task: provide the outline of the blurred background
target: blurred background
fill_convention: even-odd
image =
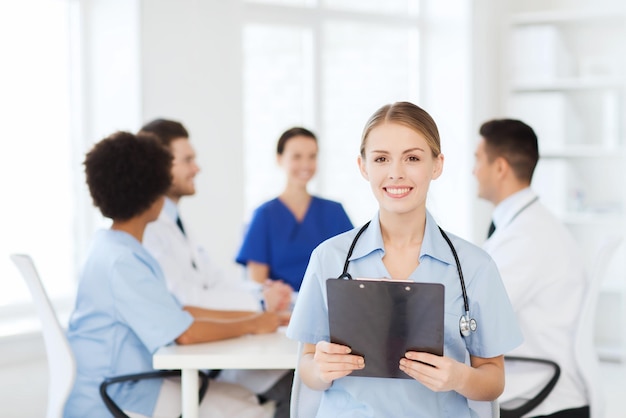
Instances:
[[[383,104],[408,99],[432,114],[440,129],[445,165],[443,176],[432,184],[428,207],[442,227],[479,245],[484,241],[492,206],[477,199],[472,167],[479,125],[487,119],[512,116],[528,122],[538,133],[542,158],[532,185],[575,234],[591,266],[596,250],[609,236],[626,233],[626,6],[621,0],[397,0],[0,0],[0,115],[5,153],[0,169],[2,200],[0,207],[0,410],[3,416],[42,417],[46,398],[45,355],[28,293],[7,255],[26,252],[34,257],[48,291],[64,321],[71,310],[77,274],[94,230],[109,225],[93,208],[84,183],[82,164],[85,152],[96,142],[116,130],[137,131],[144,122],[160,116],[181,121],[189,130],[202,172],[197,176],[197,196],[182,200],[182,209],[213,258],[225,270],[239,278],[241,274],[233,259],[252,209],[281,191],[284,177],[275,164],[275,142],[282,131],[294,125],[309,127],[319,136],[320,152],[312,193],[342,202],[355,225],[365,223],[378,207],[356,165],[361,132],[366,119]],[[623,385],[626,348],[622,330],[626,319],[626,248],[622,245],[608,268],[596,319],[596,345],[608,373]]]

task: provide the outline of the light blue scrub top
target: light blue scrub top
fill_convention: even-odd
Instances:
[[[193,319],[168,291],[162,271],[157,262],[134,237],[124,232],[111,230],[104,230],[97,233],[80,277],[75,309],[71,316],[67,335],[77,363],[77,378],[65,408],[64,417],[111,417],[99,395],[99,386],[105,377],[152,371],[152,354],[159,348],[172,342],[192,324]],[[123,410],[151,416],[159,393],[162,382],[159,378],[110,386],[109,394]]]
[[[494,261],[482,249],[452,234],[448,234],[458,254],[462,268],[469,300],[471,317],[476,319],[479,328],[467,338],[460,336],[459,319],[465,313],[459,277],[453,255],[431,214],[427,213],[425,233],[417,268],[408,279],[415,282],[440,283],[445,285],[444,355],[464,363],[467,352],[474,356],[488,358],[500,356],[522,343],[522,335]],[[347,376],[334,381],[330,388],[324,392],[317,417],[445,417],[454,418],[477,417],[469,407],[466,398],[454,391],[434,392],[415,380],[386,378],[356,377]],[[348,250],[359,228],[353,230],[327,240],[314,250],[287,331],[287,337],[306,343],[314,344],[321,340],[330,341],[325,280],[341,275]],[[382,261],[384,247],[377,215],[356,243],[348,271],[355,278],[373,278],[390,277]]]

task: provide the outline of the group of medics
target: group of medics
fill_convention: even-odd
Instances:
[[[484,250],[448,232],[443,235],[426,207],[427,187],[443,173],[444,161],[437,125],[426,111],[408,101],[382,106],[365,122],[357,166],[380,206],[348,260],[354,277],[388,277],[396,280],[433,281],[446,285],[444,357],[409,351],[397,366],[413,379],[381,379],[349,376],[351,371],[363,367],[365,359],[351,354],[348,347],[330,343],[324,281],[339,275],[356,232],[341,204],[308,194],[307,184],[316,172],[318,144],[314,133],[300,127],[285,131],[277,143],[277,160],[288,176],[283,193],[256,209],[235,261],[246,266],[250,279],[260,284],[265,310],[259,311],[259,295],[223,275],[193,238],[193,230],[182,220],[177,206],[181,198],[195,194],[194,179],[199,170],[187,130],[177,121],[158,119],[146,124],[137,135],[118,132],[96,144],[84,160],[87,181],[95,206],[114,223],[96,236],[81,275],[75,309],[67,333],[78,362],[78,379],[65,409],[65,416],[109,416],[96,390],[104,377],[150,370],[153,351],[172,342],[183,344],[221,339],[249,333],[271,332],[288,323],[287,335],[305,344],[299,368],[304,384],[324,392],[317,416],[375,416],[472,417],[467,400],[494,400],[504,389],[504,353],[559,360],[563,374],[550,396],[530,416],[589,417],[588,400],[573,358],[575,315],[564,316],[558,312],[576,312],[584,294],[584,273],[573,240],[529,187],[538,156],[537,138],[532,129],[521,121],[506,119],[489,121],[481,127],[474,171],[481,197],[495,204],[492,233],[484,244]],[[222,371],[201,403],[201,416],[288,417],[292,371]],[[180,382],[166,379],[119,385],[112,397],[125,411],[136,416],[157,417],[180,413]],[[554,312],[554,302],[565,294],[569,310]],[[300,292],[294,310],[289,314],[293,292]],[[507,391],[515,378],[507,375]],[[461,333],[463,318],[469,328]]]

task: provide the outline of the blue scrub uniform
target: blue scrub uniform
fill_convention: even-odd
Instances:
[[[522,343],[522,336],[514,313],[494,262],[483,250],[452,234],[448,234],[458,254],[463,271],[470,307],[470,316],[476,319],[479,328],[468,337],[461,337],[458,320],[465,311],[459,277],[453,255],[431,215],[427,213],[425,233],[419,258],[420,264],[408,279],[415,282],[442,283],[445,287],[444,355],[464,363],[467,353],[477,357],[490,358],[504,354]],[[467,418],[477,416],[469,408],[466,398],[454,391],[434,392],[415,380],[348,376],[334,381],[330,388],[324,391],[317,417],[434,417]],[[314,344],[322,340],[330,341],[325,280],[337,278],[342,272],[348,250],[357,232],[355,229],[325,241],[312,254],[286,335],[301,342]],[[383,264],[384,248],[378,216],[358,239],[347,271],[354,277],[371,278],[391,277]]]
[[[313,249],[323,241],[338,234],[350,230],[353,226],[341,204],[314,196],[303,220],[299,223],[290,210],[277,198],[265,203],[255,210],[254,214],[237,257],[236,261],[244,266],[251,261],[269,265],[269,278],[286,282],[296,291],[299,291],[306,267]]]
[[[192,324],[193,319],[168,291],[162,272],[157,262],[134,237],[122,231],[104,230],[98,232],[92,245],[80,278],[75,309],[71,315],[68,331],[68,338],[76,359],[77,367],[76,382],[65,407],[64,417],[111,417],[99,394],[99,386],[105,377],[152,371],[152,354],[159,348],[172,342]],[[161,387],[161,379],[151,379],[111,386],[109,393],[115,402],[124,410],[151,416]]]

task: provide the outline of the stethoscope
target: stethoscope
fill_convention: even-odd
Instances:
[[[463,337],[467,337],[470,336],[471,332],[475,332],[477,328],[477,323],[475,319],[470,317],[469,308],[469,304],[464,279],[460,262],[456,251],[451,241],[445,232],[439,227],[438,227],[443,237],[449,246],[451,250],[455,260],[461,286],[464,304],[465,314],[461,316],[459,323],[460,332]],[[357,233],[352,242],[346,257],[342,274],[336,279],[345,279],[352,280],[352,276],[348,272],[348,267],[350,262],[350,258],[353,252],[355,246],[362,233],[366,230],[370,223],[368,221]]]

